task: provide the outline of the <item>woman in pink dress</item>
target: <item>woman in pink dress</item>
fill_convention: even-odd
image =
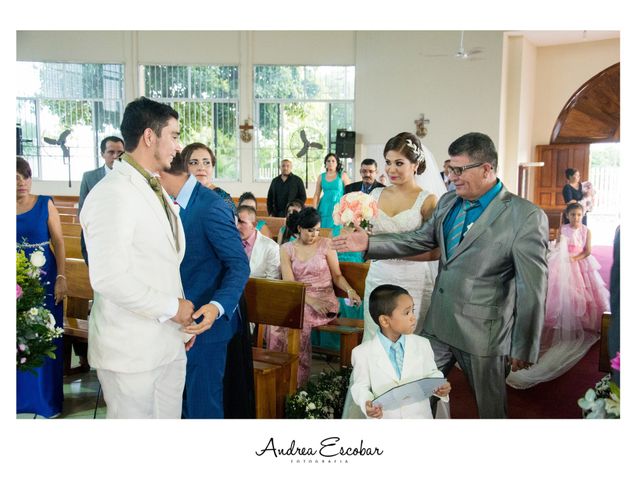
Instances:
[[[599,272],[600,266],[595,258],[591,254],[591,232],[582,222],[584,207],[579,203],[570,203],[564,212],[570,223],[562,226],[557,244],[551,248],[548,258],[549,275],[545,319],[541,340],[541,353],[538,362],[529,369],[510,373],[506,382],[514,388],[528,388],[538,383],[556,378],[566,372],[581,359],[598,339],[600,322],[603,312],[609,310],[609,293]]]
[[[304,385],[310,377],[311,351],[310,335],[312,327],[327,324],[337,316],[339,305],[333,289],[333,284],[348,293],[350,301],[357,305],[361,304],[361,299],[341,274],[337,254],[331,247],[330,239],[319,236],[321,220],[316,208],[307,207],[298,212],[292,213],[287,219],[287,228],[299,234],[296,240],[283,244],[280,251],[282,276],[283,280],[302,282],[306,284],[306,293],[304,313],[304,322],[300,340],[300,358],[297,379],[298,387]],[[286,351],[287,333],[285,328],[270,327],[267,342],[269,350]]]

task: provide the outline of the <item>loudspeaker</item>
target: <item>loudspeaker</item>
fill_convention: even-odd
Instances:
[[[345,129],[338,129],[336,136],[336,155],[340,158],[355,158],[355,131],[348,131]]]
[[[20,125],[21,124],[16,124],[16,151],[18,156],[22,156],[23,154],[23,150],[22,129]]]

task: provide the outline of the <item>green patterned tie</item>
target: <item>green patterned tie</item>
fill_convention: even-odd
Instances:
[[[152,175],[140,165],[131,157],[128,154],[124,153],[120,158],[126,162],[130,165],[142,175],[147,181],[159,200],[164,209],[171,226],[171,219],[170,214],[168,210],[169,207],[164,196],[162,192],[162,187],[159,181],[156,177]]]

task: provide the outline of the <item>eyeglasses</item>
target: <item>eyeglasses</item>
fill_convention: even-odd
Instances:
[[[207,160],[207,159],[201,161],[194,159],[193,160],[189,160],[188,163],[189,166],[197,166],[201,165],[207,167],[212,166],[212,164],[211,160]]]
[[[471,164],[470,164],[459,167],[449,165],[448,167],[449,171],[449,174],[453,174],[457,176],[460,176],[465,170],[477,167],[482,165],[487,162],[479,162]]]

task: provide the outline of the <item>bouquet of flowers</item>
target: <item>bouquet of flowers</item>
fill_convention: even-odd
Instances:
[[[44,290],[40,282],[41,268],[47,261],[41,248],[32,252],[28,259],[23,249],[19,245],[16,254],[16,365],[19,370],[26,371],[33,371],[43,364],[45,356],[55,358],[55,346],[52,340],[63,335],[63,329],[55,326],[55,319],[49,310],[44,307]]]
[[[285,417],[295,419],[326,419],[341,418],[348,387],[352,367],[343,367],[337,371],[322,371],[319,376],[310,380],[305,387],[292,396],[287,398]]]
[[[377,202],[369,195],[362,192],[352,192],[343,196],[338,204],[335,205],[333,212],[333,220],[336,225],[341,225],[352,228],[359,226],[366,229],[372,226],[371,221],[377,217],[378,211]]]
[[[583,416],[588,419],[603,419],[620,418],[620,390],[617,384],[611,380],[611,375],[609,373],[597,383],[593,389],[588,389],[583,398],[578,399],[578,404],[581,408],[583,412]],[[618,352],[615,358],[611,359],[611,367],[619,371],[620,367],[620,353]]]
[[[579,202],[583,207],[586,213],[592,211],[594,202],[595,192],[592,183],[588,181],[582,183],[583,198]]]

